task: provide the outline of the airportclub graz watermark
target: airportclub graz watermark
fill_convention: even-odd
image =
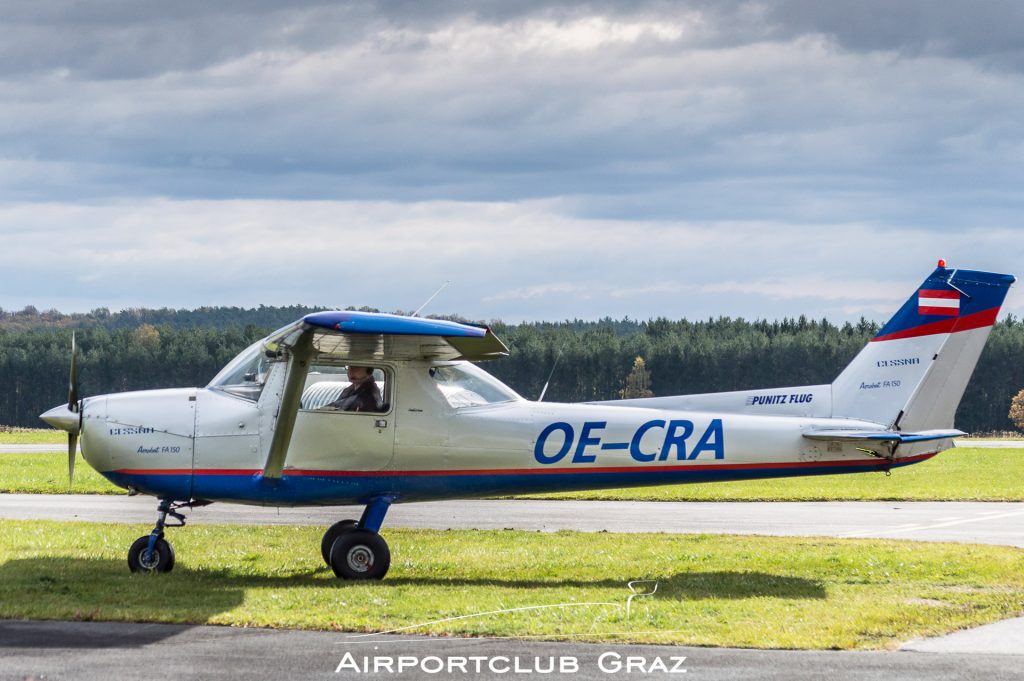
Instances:
[[[392,675],[406,675],[419,677],[425,675],[465,676],[519,674],[542,675],[568,675],[595,671],[605,674],[686,674],[685,656],[663,656],[627,655],[614,651],[604,651],[593,661],[583,661],[575,655],[534,655],[530,656],[508,655],[447,656],[429,655],[366,655],[358,656],[346,651],[335,670],[337,674]]]
[[[571,655],[359,655],[346,651],[335,669],[336,674],[372,676],[376,677],[406,675],[412,678],[439,675],[446,677],[479,676],[496,676],[521,674],[540,675],[574,675],[582,672],[589,679],[597,674],[620,675],[681,674],[687,672],[684,663],[687,657],[679,655],[647,655],[625,654],[608,649],[594,657],[593,653],[582,657]],[[658,590],[658,582],[654,580],[634,580],[627,583],[628,593],[625,603],[605,602],[570,602],[509,608],[465,614],[397,628],[382,632],[352,635],[345,643],[384,643],[377,636],[407,633],[427,625],[506,614],[561,608],[612,607],[624,609],[627,621],[631,617],[634,600],[653,598]]]

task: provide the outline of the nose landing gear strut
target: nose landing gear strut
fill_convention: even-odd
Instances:
[[[130,547],[127,558],[129,569],[133,572],[165,573],[171,571],[175,564],[175,555],[171,544],[164,539],[164,527],[185,527],[185,517],[176,510],[180,508],[193,505],[187,502],[175,502],[169,499],[161,499],[158,508],[158,517],[155,527],[151,533],[138,538]],[[177,519],[177,523],[167,524],[167,516]]]

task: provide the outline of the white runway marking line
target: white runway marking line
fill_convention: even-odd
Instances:
[[[876,536],[882,534],[892,534],[918,530],[927,530],[940,529],[946,527],[974,522],[985,521],[994,519],[1024,515],[1024,510],[1010,512],[998,513],[987,512],[983,515],[975,517],[936,523],[928,525],[918,525],[911,527],[899,527],[887,529],[877,529],[840,535],[839,536],[843,538],[849,538],[865,536]]]

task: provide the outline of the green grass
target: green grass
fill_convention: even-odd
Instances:
[[[55,444],[55,450],[67,447],[67,433],[56,429],[19,429],[0,431],[0,444]]]
[[[320,528],[300,527],[194,526],[169,533],[178,557],[174,572],[163,575],[131,575],[125,562],[126,547],[148,527],[37,521],[5,521],[0,528],[0,618],[181,622],[371,632],[407,627],[410,634],[476,635],[771,648],[887,648],[914,637],[936,635],[1024,613],[1024,551],[1013,548],[866,540],[611,534],[396,530],[387,532],[393,555],[391,572],[383,582],[343,582],[319,562]],[[638,579],[658,581],[654,596],[634,599],[627,618],[627,582]],[[561,604],[571,607],[549,607],[413,626],[437,620],[493,611]]]
[[[65,493],[86,494],[125,494],[124,490],[113,485],[88,465],[79,455],[76,462],[73,486],[69,488],[67,470],[67,456],[66,451],[62,453],[16,454],[0,454],[0,493],[36,493],[59,494]]]
[[[681,485],[530,496],[524,498],[673,501],[818,501],[841,500],[893,500],[1024,501],[1024,449],[954,448],[926,462],[894,470],[888,478],[884,473],[870,473],[752,481]],[[65,453],[49,454],[0,454],[0,492],[118,494],[124,493],[93,470],[79,457],[76,467],[74,486],[68,489]]]

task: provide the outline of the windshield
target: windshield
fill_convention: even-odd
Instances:
[[[491,375],[471,363],[461,363],[451,365],[437,366],[430,368],[430,374],[451,406],[457,408],[506,402],[519,399],[518,395]]]
[[[261,340],[248,347],[226,366],[210,383],[208,387],[215,388],[236,396],[255,401],[259,399],[270,367],[270,361],[264,350],[264,341]]]

